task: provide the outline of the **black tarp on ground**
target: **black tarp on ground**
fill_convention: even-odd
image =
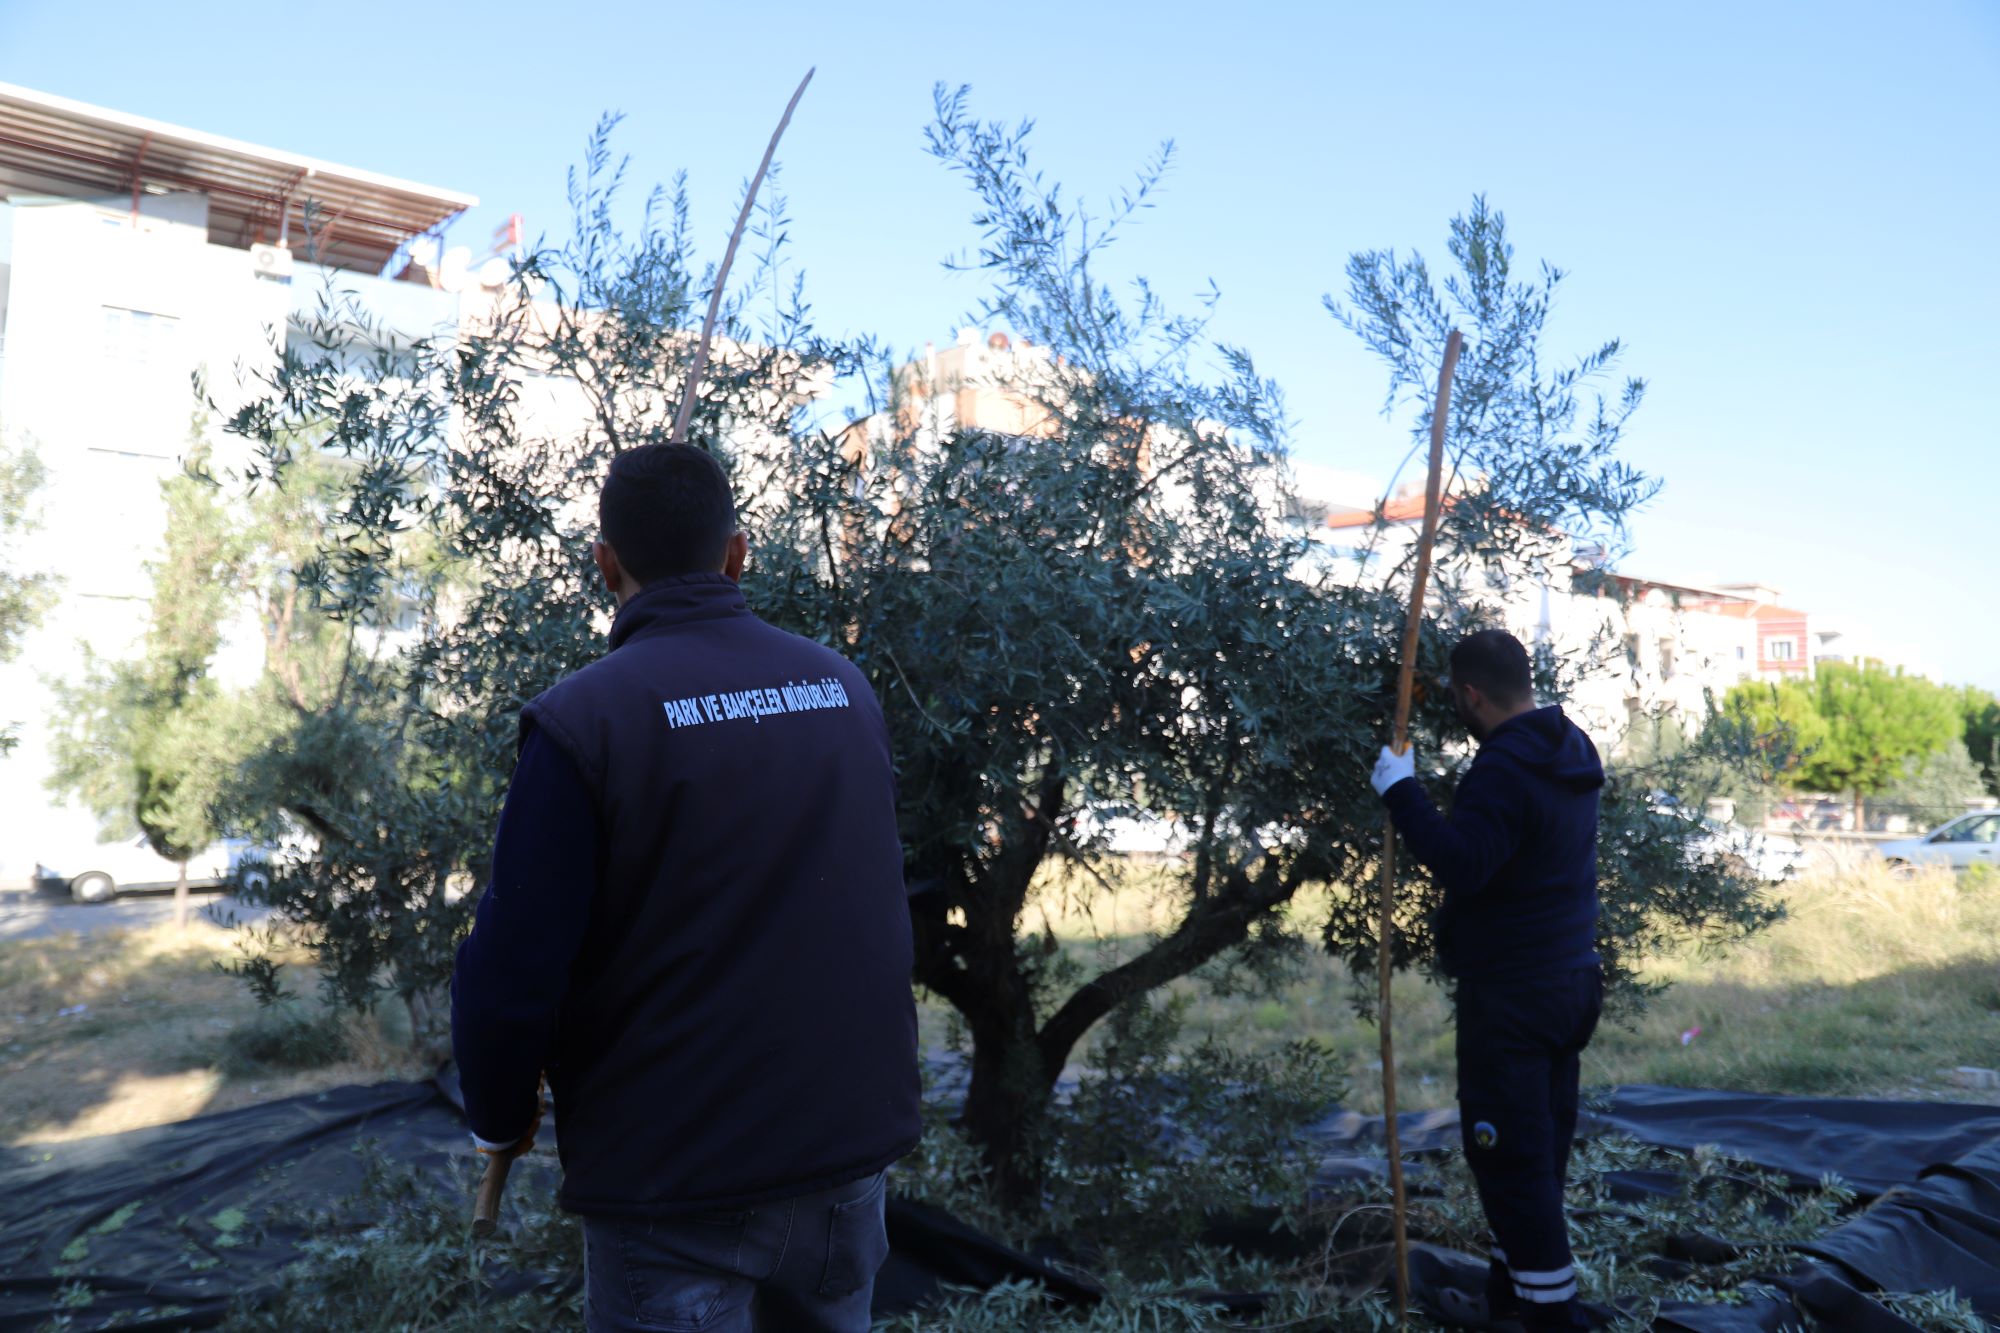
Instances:
[[[1829,1173],[1837,1174],[1865,1198],[1918,1177],[1929,1166],[1953,1162],[2000,1138],[2000,1106],[1799,1097],[1634,1085],[1590,1102],[1579,1122],[1582,1135],[1618,1133],[1655,1146],[1684,1150],[1708,1144],[1805,1185]],[[1384,1173],[1382,1117],[1336,1110],[1308,1131],[1327,1153],[1320,1172],[1327,1181]],[[1458,1116],[1455,1108],[1402,1114],[1397,1118],[1404,1152],[1418,1155],[1459,1146]]]
[[[214,1326],[234,1295],[264,1287],[294,1255],[301,1208],[350,1196],[361,1184],[366,1165],[352,1147],[366,1139],[386,1154],[463,1190],[470,1182],[462,1120],[446,1089],[429,1082],[346,1088],[83,1142],[0,1150],[0,1330],[33,1329],[57,1313],[63,1287],[84,1281],[98,1296],[72,1327],[93,1328],[121,1315],[119,1327],[162,1330]],[[1990,1321],[2000,1320],[2000,1107],[1787,1098],[1655,1088],[1623,1089],[1593,1112],[1586,1126],[1677,1149],[1706,1144],[1808,1183],[1831,1171],[1876,1200],[1871,1208],[1803,1249],[1801,1268],[1773,1279],[1827,1326],[1861,1333],[1911,1328],[1864,1293],[1954,1288]],[[1009,1278],[1037,1278],[1070,1300],[1092,1300],[1091,1286],[998,1243],[934,1209],[898,1200],[891,1207],[892,1258],[877,1293],[883,1311],[913,1308],[946,1283],[983,1287]],[[1314,1129],[1326,1153],[1318,1178],[1330,1186],[1381,1172],[1379,1119],[1335,1112]],[[1658,1325],[1698,1333],[1771,1333],[1797,1319],[1790,1301],[1763,1299],[1732,1307],[1670,1307]],[[1418,1288],[1480,1283],[1481,1260],[1421,1245],[1413,1263]],[[1403,1141],[1413,1154],[1447,1149],[1458,1142],[1454,1113],[1428,1112],[1402,1117]],[[1658,1185],[1637,1177],[1625,1184],[1637,1197]],[[172,1315],[134,1316],[176,1306]]]
[[[1795,1097],[1643,1086],[1617,1089],[1582,1117],[1581,1134],[1621,1134],[1655,1146],[1686,1151],[1706,1144],[1808,1186],[1835,1174],[1872,1206],[1798,1251],[1806,1261],[1793,1271],[1767,1278],[1826,1327],[1857,1333],[1913,1329],[1866,1293],[1954,1290],[1991,1324],[2000,1328],[2000,1106]],[[1345,1111],[1332,1113],[1310,1131],[1325,1151],[1315,1179],[1327,1188],[1384,1173],[1382,1119]],[[1798,1323],[1793,1302],[1754,1299],[1737,1306],[1668,1305],[1656,1326],[1700,1333],[1774,1332]],[[1483,1260],[1416,1245],[1412,1285],[1453,1285],[1478,1291],[1484,1278]],[[1460,1138],[1456,1110],[1434,1110],[1398,1116],[1405,1152],[1418,1155],[1450,1149]],[[1618,1172],[1611,1193],[1628,1198],[1675,1188],[1642,1172]]]
[[[367,1163],[354,1149],[362,1142],[463,1192],[469,1204],[473,1176],[464,1123],[449,1083],[399,1082],[329,1091],[87,1141],[0,1150],[0,1331],[32,1330],[62,1312],[61,1291],[80,1281],[97,1295],[71,1328],[96,1329],[117,1316],[119,1329],[170,1330],[213,1327],[223,1319],[231,1298],[269,1284],[296,1255],[298,1215],[352,1196],[363,1184]],[[877,1309],[887,1314],[915,1308],[933,1297],[942,1283],[981,1288],[1016,1279],[1038,1280],[1060,1299],[1095,1300],[1095,1287],[1001,1244],[932,1207],[892,1198],[889,1219],[893,1255],[878,1280]]]

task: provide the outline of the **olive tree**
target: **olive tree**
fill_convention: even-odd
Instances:
[[[783,199],[765,203],[766,254],[725,310],[722,342],[699,391],[694,434],[730,468],[755,549],[745,591],[759,614],[848,654],[883,701],[897,758],[919,985],[957,1010],[971,1044],[963,1122],[1014,1205],[1037,1201],[1056,1082],[1094,1025],[1197,969],[1294,952],[1302,942],[1285,907],[1307,886],[1334,886],[1324,942],[1340,957],[1373,958],[1375,925],[1359,893],[1380,850],[1381,813],[1365,775],[1386,728],[1403,613],[1396,577],[1358,579],[1321,556],[1290,492],[1282,398],[1245,352],[1212,337],[1207,304],[1183,314],[1144,281],[1115,282],[1106,251],[1149,204],[1170,156],[1164,152],[1101,216],[1069,200],[1033,170],[1028,130],[975,120],[963,94],[940,91],[927,145],[972,191],[986,295],[975,315],[1033,345],[977,388],[1009,406],[1004,429],[943,411],[952,394],[865,341],[831,341],[814,331],[800,286],[778,283]],[[280,909],[320,899],[416,940],[437,979],[481,881],[522,703],[599,652],[607,604],[588,563],[597,486],[618,450],[665,438],[691,357],[696,298],[706,285],[687,234],[684,194],[657,196],[634,233],[619,230],[607,122],[572,184],[576,237],[531,257],[469,335],[396,348],[397,375],[357,376],[334,335],[293,350],[234,426],[257,445],[256,475],[277,482],[307,449],[353,462],[332,545],[307,582],[330,614],[357,614],[400,576],[424,612],[382,687],[395,701],[362,730],[395,734],[350,831],[278,877]],[[1546,528],[1614,530],[1650,485],[1614,458],[1636,386],[1597,406],[1586,393],[1615,357],[1616,345],[1549,373],[1539,341],[1554,274],[1539,288],[1510,282],[1504,222],[1481,205],[1454,224],[1450,306],[1394,256],[1358,256],[1343,319],[1389,360],[1397,391],[1425,384],[1443,319],[1461,318],[1471,339],[1465,395],[1452,420],[1453,455],[1485,488],[1446,525],[1442,595],[1423,642],[1426,670],[1439,668],[1451,637],[1483,615],[1476,572],[1546,541]],[[1138,816],[1179,831],[1183,853],[1163,866],[1165,921],[1125,955],[1083,973],[1031,911],[1061,865],[1100,874],[1107,825]],[[1614,967],[1690,933],[1748,928],[1747,889],[1718,870],[1693,870],[1654,829],[1606,855]],[[1405,966],[1426,960],[1431,889],[1413,884],[1395,944]],[[1434,691],[1416,718],[1428,753],[1447,753],[1448,708]],[[427,570],[392,577],[390,557],[417,532],[435,545]],[[826,417],[828,388],[855,404],[851,421]]]
[[[440,1034],[443,990],[486,872],[495,817],[512,765],[520,706],[600,653],[607,602],[590,561],[596,490],[618,450],[666,438],[684,377],[701,274],[692,265],[685,191],[652,195],[633,235],[614,220],[624,170],[608,147],[615,120],[605,119],[571,183],[574,237],[530,256],[466,328],[413,339],[384,328],[334,280],[228,425],[251,453],[235,482],[252,492],[304,492],[312,498],[299,520],[313,536],[282,581],[301,626],[339,625],[333,667],[284,692],[292,716],[241,769],[230,793],[238,820],[254,823],[260,792],[269,828],[301,825],[311,837],[277,858],[261,896],[315,948],[329,998],[358,1009],[391,992],[408,1007],[417,1040]],[[759,434],[788,438],[808,381],[827,365],[796,301],[785,299],[753,343],[738,299],[730,302],[694,420],[702,439],[718,442]],[[253,955],[241,969],[267,999],[277,993],[274,966]],[[783,228],[781,202],[763,215],[774,238]],[[765,262],[750,291],[770,286]]]

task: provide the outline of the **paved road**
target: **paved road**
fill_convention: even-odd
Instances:
[[[0,941],[38,938],[67,933],[85,933],[98,930],[140,928],[170,923],[174,918],[173,893],[121,895],[107,904],[77,904],[61,894],[44,890],[0,889]],[[190,894],[190,925],[214,927],[214,914],[234,912],[244,920],[262,918],[266,911],[244,906],[225,893],[196,891]]]

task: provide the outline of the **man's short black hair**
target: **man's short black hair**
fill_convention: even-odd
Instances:
[[[650,444],[627,449],[614,458],[600,496],[599,513],[602,538],[616,553],[622,568],[641,586],[670,576],[721,571],[729,543],[737,531],[737,517],[728,477],[716,459],[705,450],[689,444]]]
[[[1450,656],[1450,674],[1453,683],[1470,685],[1498,703],[1512,705],[1530,702],[1533,697],[1533,682],[1528,653],[1520,641],[1511,634],[1499,629],[1485,629],[1467,635],[1454,646]]]

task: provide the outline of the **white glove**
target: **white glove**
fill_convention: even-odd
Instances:
[[[1383,746],[1370,778],[1371,784],[1378,795],[1385,795],[1388,790],[1401,780],[1415,777],[1414,746],[1409,747],[1399,754],[1388,746]]]

